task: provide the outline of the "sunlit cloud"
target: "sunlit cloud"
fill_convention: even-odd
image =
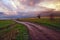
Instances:
[[[17,11],[18,12],[28,12],[29,15],[29,12],[33,12],[38,11],[36,12],[40,11],[40,12],[49,10],[54,9],[56,11],[60,11],[60,0],[0,0],[0,12],[5,12],[5,15],[15,15],[13,14],[18,15]],[[26,15],[25,13],[24,15]]]
[[[56,0],[51,0],[49,1],[45,1],[38,4],[40,6],[47,7],[45,8],[55,9],[56,11],[60,11],[60,1]]]

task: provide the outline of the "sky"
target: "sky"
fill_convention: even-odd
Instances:
[[[5,17],[7,15],[7,16],[11,16],[11,15],[13,16],[13,15],[21,15],[22,14],[22,16],[30,15],[29,14],[32,15],[32,13],[35,15],[38,14],[39,12],[43,12],[43,11],[50,11],[51,10],[54,9],[54,11],[60,11],[60,0],[0,0],[0,12],[4,12]],[[31,13],[31,12],[33,12]],[[35,13],[35,12],[37,12]],[[22,13],[23,13],[23,14]]]

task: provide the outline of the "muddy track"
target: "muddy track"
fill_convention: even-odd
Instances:
[[[18,23],[24,24],[26,27],[27,25],[27,27],[29,31],[30,36],[32,39],[33,40],[60,40],[60,32],[58,32],[56,31],[43,26],[32,23],[28,22],[21,22],[14,20],[15,21]]]

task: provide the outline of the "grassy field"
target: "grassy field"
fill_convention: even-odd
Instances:
[[[4,27],[8,27],[6,26],[14,23],[12,20],[0,20],[0,28]]]
[[[0,37],[11,31],[11,30],[18,29],[19,31],[18,35],[16,36],[16,40],[28,40],[29,37],[28,32],[25,26],[21,24],[18,24],[18,23],[14,25],[15,26],[13,27],[13,25],[12,26],[10,26],[14,28],[11,28],[9,26],[8,29],[7,26],[13,23],[16,23],[14,21],[10,20],[0,20],[0,28],[2,28],[6,27],[5,29],[0,30]]]
[[[51,20],[48,18],[40,18],[42,19],[34,18],[27,18],[25,19],[19,19],[22,21],[26,21],[36,23],[44,26],[48,26],[47,27],[55,29],[60,30],[60,19],[58,18],[53,19],[55,20]]]
[[[9,26],[7,25],[10,25],[14,23],[16,23],[11,20],[0,20],[0,36],[9,31],[11,29],[7,27]]]

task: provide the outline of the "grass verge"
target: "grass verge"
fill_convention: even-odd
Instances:
[[[20,30],[19,31],[18,36],[17,34],[16,40],[28,40],[29,38],[28,32],[25,26],[21,24],[16,24],[16,29]]]

